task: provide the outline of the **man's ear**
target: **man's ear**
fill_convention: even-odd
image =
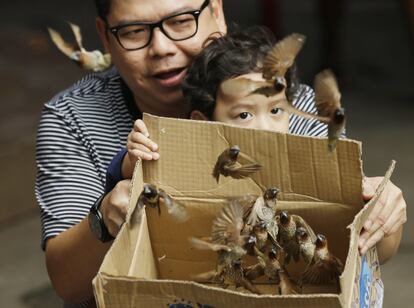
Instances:
[[[98,17],[96,19],[96,28],[102,43],[105,50],[105,52],[109,52],[109,44],[108,39],[109,39],[107,30],[106,23],[102,18]]]
[[[190,119],[194,120],[198,120],[209,121],[209,119],[200,111],[198,110],[194,110],[191,112]]]
[[[223,5],[222,0],[213,0],[212,2],[211,0],[212,11],[213,9],[213,14],[217,22],[219,29],[219,31],[223,33],[227,33],[227,27],[226,23],[223,9]]]

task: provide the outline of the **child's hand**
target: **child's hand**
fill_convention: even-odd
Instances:
[[[138,159],[145,160],[158,160],[160,156],[158,152],[158,145],[149,139],[149,134],[147,128],[145,124],[142,120],[136,120],[132,129],[128,136],[127,143],[127,153],[124,158],[122,164],[122,174],[125,179],[129,179],[132,178],[133,171],[136,163]]]

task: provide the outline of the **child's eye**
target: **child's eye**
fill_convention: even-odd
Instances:
[[[276,115],[277,114],[281,113],[282,111],[282,109],[278,108],[272,108],[271,111],[271,113]]]
[[[251,117],[252,115],[248,112],[243,112],[239,114],[239,118],[243,119],[243,120]]]

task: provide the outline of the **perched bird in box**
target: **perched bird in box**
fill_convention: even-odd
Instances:
[[[180,203],[175,200],[162,189],[158,189],[155,185],[149,184],[145,184],[141,193],[138,199],[137,204],[136,215],[138,215],[145,205],[151,208],[157,208],[159,215],[161,214],[161,209],[160,204],[162,200],[167,210],[168,214],[172,216],[176,221],[181,222],[185,222],[188,218],[188,214],[186,208]]]
[[[325,284],[336,283],[339,291],[339,277],[343,270],[343,265],[340,259],[336,257],[329,251],[328,246],[328,241],[324,235],[318,234],[316,238],[313,258],[306,268],[300,279],[300,287],[304,284]]]
[[[312,260],[314,255],[315,245],[314,241],[317,240],[311,237],[306,229],[302,227],[298,227],[296,231],[295,237],[300,249],[300,252],[305,263],[307,266]]]
[[[258,197],[254,203],[245,210],[244,217],[246,228],[250,226],[252,227],[256,225],[261,222],[264,222],[267,230],[273,241],[276,242],[277,238],[278,230],[278,225],[275,219],[275,216],[277,208],[277,197],[280,190],[275,187],[270,187],[264,192],[263,196]]]
[[[213,170],[212,175],[216,180],[218,184],[219,180],[219,176],[222,175],[226,177],[229,176],[236,179],[241,179],[249,176],[253,173],[257,172],[262,166],[247,155],[241,152],[239,146],[234,145],[229,148],[225,149],[219,156]],[[238,162],[239,156],[251,162],[243,165]]]
[[[279,244],[283,247],[286,254],[285,263],[288,265],[292,257],[297,263],[299,261],[300,253],[300,246],[298,240],[297,242],[296,233],[297,229],[301,227],[305,229],[311,240],[314,241],[316,237],[312,229],[308,224],[301,216],[297,215],[290,214],[286,211],[282,211],[277,218],[279,228],[278,239]]]
[[[76,25],[70,22],[69,24],[75,37],[75,43],[69,43],[63,40],[62,36],[56,31],[48,27],[48,31],[52,40],[59,50],[72,60],[74,61],[85,70],[89,70],[97,72],[105,70],[111,66],[111,58],[110,54],[102,54],[99,50],[89,51],[85,50],[82,44],[82,38],[80,28]]]

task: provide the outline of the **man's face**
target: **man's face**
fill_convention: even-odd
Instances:
[[[285,99],[285,94],[282,92],[272,97],[268,97],[258,94],[249,95],[249,92],[241,92],[236,96],[229,96],[224,94],[220,86],[219,88],[216,100],[216,105],[213,116],[213,120],[245,127],[263,129],[281,132],[288,132],[289,120],[289,113],[278,107],[278,100]],[[261,73],[252,73],[235,77],[238,78],[245,78],[257,81],[264,81]]]
[[[226,30],[222,9],[221,1],[211,0],[212,4],[204,9],[199,17],[198,24],[198,30],[195,36],[183,41],[172,41],[161,32],[159,28],[154,28],[152,39],[149,45],[145,48],[133,51],[128,51],[123,49],[112,34],[108,32],[107,37],[103,39],[106,47],[111,53],[113,62],[123,78],[134,94],[136,102],[147,112],[150,105],[149,111],[168,116],[168,110],[177,106],[181,107],[184,101],[180,87],[181,82],[194,57],[201,51],[203,42],[212,33],[218,31],[225,32]],[[112,0],[110,12],[107,18],[108,28],[131,22],[157,22],[164,18],[178,13],[200,9],[204,0]]]

